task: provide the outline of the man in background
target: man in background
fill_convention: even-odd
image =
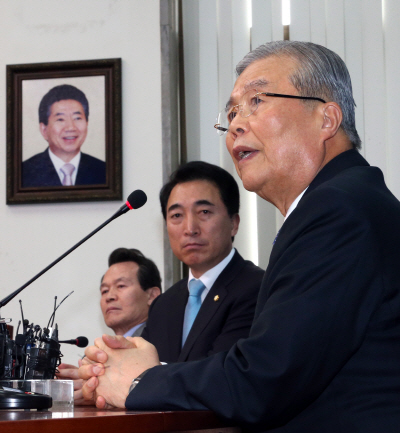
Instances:
[[[112,252],[109,258],[109,268],[103,277],[100,288],[101,297],[100,304],[104,319],[106,325],[114,331],[115,335],[132,336],[140,336],[146,324],[150,305],[161,293],[161,279],[158,269],[152,260],[148,259],[137,249],[118,248]]]
[[[37,154],[22,162],[22,187],[66,186],[106,184],[106,163],[97,158],[81,152],[81,148],[87,136],[89,113],[89,104],[84,92],[71,85],[64,84],[52,88],[42,99],[39,106],[39,121],[40,131],[43,137],[48,143],[48,147],[44,152]]]
[[[247,337],[253,320],[258,291],[265,272],[251,262],[243,259],[237,250],[233,249],[233,240],[239,229],[239,209],[240,199],[238,185],[232,176],[222,168],[205,162],[195,161],[183,165],[171,175],[170,180],[162,189],[160,193],[161,208],[166,224],[171,248],[173,252],[189,269],[189,276],[176,283],[152,303],[147,324],[142,337],[155,345],[162,362],[178,362],[202,359],[215,353],[228,350],[241,338]]]
[[[108,260],[109,268],[101,280],[100,293],[100,305],[106,325],[114,331],[115,335],[130,337],[140,336],[146,324],[150,305],[161,293],[161,279],[158,268],[153,261],[146,257],[137,249],[118,248],[111,253]],[[82,404],[82,383],[77,374],[77,366],[62,363],[58,368],[57,378],[74,380],[74,394],[75,404]]]

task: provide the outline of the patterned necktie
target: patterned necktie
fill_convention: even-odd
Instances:
[[[68,163],[64,165],[63,165],[60,169],[64,175],[63,182],[61,183],[65,186],[71,186],[73,185],[72,180],[72,173],[74,172],[75,168],[73,164]]]
[[[201,306],[201,295],[205,287],[201,280],[193,279],[189,282],[189,296],[188,301],[186,306],[184,323],[183,328],[182,346],[183,346],[189,333],[195,319]]]

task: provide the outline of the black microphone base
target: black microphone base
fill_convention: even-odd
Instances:
[[[40,410],[47,409],[52,407],[52,397],[46,395],[35,393],[30,393],[0,389],[0,409],[36,409]]]

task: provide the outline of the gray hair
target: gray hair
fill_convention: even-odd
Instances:
[[[251,64],[255,61],[264,59],[270,56],[285,56],[294,60],[299,68],[288,78],[301,96],[319,97],[328,101],[335,101],[342,109],[343,117],[341,127],[346,134],[355,149],[361,149],[361,140],[356,129],[354,109],[356,105],[352,93],[351,79],[346,65],[338,55],[325,47],[309,42],[287,41],[274,41],[260,46],[249,53],[237,64],[236,71],[238,76]]]

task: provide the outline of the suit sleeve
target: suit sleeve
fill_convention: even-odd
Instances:
[[[200,361],[155,367],[148,372],[126,400],[126,408],[133,410],[211,410],[224,418],[244,425],[249,424],[265,429],[280,425],[298,414],[308,405],[320,396],[335,376],[361,345],[370,319],[382,295],[380,268],[381,252],[370,222],[350,198],[332,188],[310,192],[314,199],[293,214],[294,222],[301,226],[292,236],[288,245],[270,266],[262,286],[255,319],[248,339],[241,340],[228,352],[220,353]]]

